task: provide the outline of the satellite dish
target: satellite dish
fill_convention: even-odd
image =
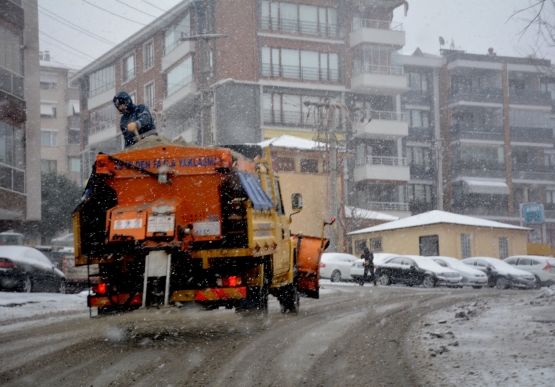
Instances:
[[[439,38],[439,42],[442,47],[445,43],[445,41],[443,37],[441,35]]]

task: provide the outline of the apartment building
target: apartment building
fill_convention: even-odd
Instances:
[[[77,71],[68,67],[51,61],[49,51],[39,52],[40,62],[40,106],[41,128],[41,172],[62,174],[81,185],[81,169],[80,140],[81,142],[79,91],[77,85],[72,83],[68,80]]]
[[[37,0],[0,0],[0,73],[0,231],[13,227],[22,221],[31,221],[40,220],[41,211],[40,159],[36,156],[40,153],[39,73],[39,50]]]
[[[441,139],[445,142],[442,163],[444,178],[443,206],[446,210],[516,224],[520,221],[520,205],[526,203],[541,203],[545,206],[547,241],[538,231],[539,239],[547,243],[555,243],[555,208],[552,203],[555,192],[555,160],[553,111],[550,85],[551,63],[547,60],[498,56],[491,49],[488,54],[480,55],[451,50],[443,50],[444,64],[439,75]]]
[[[408,90],[399,53],[406,41],[402,25],[391,22],[393,10],[403,4],[403,0],[291,0],[287,1],[251,0],[193,2],[185,0],[132,37],[77,73],[73,78],[80,83],[82,124],[86,137],[86,149],[83,166],[90,166],[97,151],[113,152],[122,148],[122,140],[117,128],[118,116],[110,101],[117,91],[128,91],[137,103],[146,103],[156,115],[158,131],[169,137],[180,136],[190,142],[203,143],[203,107],[211,106],[210,136],[215,144],[250,143],[285,135],[290,135],[310,140],[326,138],[324,131],[335,132],[338,140],[358,156],[347,163],[349,203],[357,207],[403,216],[411,215],[406,199],[405,185],[409,180],[409,167],[404,156],[404,140],[408,135],[408,124],[402,109],[401,94]],[[314,105],[337,102],[349,108],[348,113],[338,108],[334,118],[324,125],[324,113]],[[201,93],[204,77],[208,78],[210,98]],[[200,32],[218,36],[204,43],[197,37]],[[209,60],[209,66],[201,63],[204,52]]]

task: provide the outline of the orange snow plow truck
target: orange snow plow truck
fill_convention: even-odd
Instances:
[[[92,290],[88,297],[88,306],[103,314],[146,307],[196,302],[208,309],[223,307],[241,310],[267,310],[269,294],[279,299],[282,312],[298,312],[300,294],[317,299],[319,294],[319,261],[328,241],[324,238],[290,234],[291,217],[285,215],[278,177],[273,172],[269,148],[244,145],[209,148],[162,144],[158,140],[150,147],[133,147],[113,155],[99,154],[85,192],[84,199],[74,212],[75,265],[89,265]],[[302,197],[298,194],[292,194],[293,211],[302,210]]]

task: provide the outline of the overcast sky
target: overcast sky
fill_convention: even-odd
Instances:
[[[537,46],[534,31],[530,30],[521,38],[518,34],[527,24],[526,20],[534,15],[529,11],[509,19],[514,12],[537,2],[537,0],[409,0],[410,7],[406,17],[402,6],[395,11],[394,21],[403,23],[406,34],[406,45],[403,50],[404,54],[412,54],[418,46],[424,51],[435,54],[439,54],[439,36],[443,37],[446,43],[444,48],[450,48],[452,40],[456,48],[472,53],[487,53],[488,47],[493,47],[499,55],[518,56],[526,56],[533,52]],[[181,0],[38,0],[39,6],[40,50],[49,50],[53,61],[79,68],[84,66],[133,34],[162,14],[177,4]],[[544,45],[541,55],[550,56]],[[555,55],[549,59],[555,59]]]

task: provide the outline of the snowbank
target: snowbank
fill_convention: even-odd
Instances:
[[[529,292],[513,292],[469,303],[462,303],[426,316],[421,321],[419,325],[414,327],[409,338],[409,345],[416,369],[420,372],[423,384],[429,386],[453,386],[468,385],[491,386],[553,386],[555,378],[555,368],[553,364],[555,356],[555,287]]]

